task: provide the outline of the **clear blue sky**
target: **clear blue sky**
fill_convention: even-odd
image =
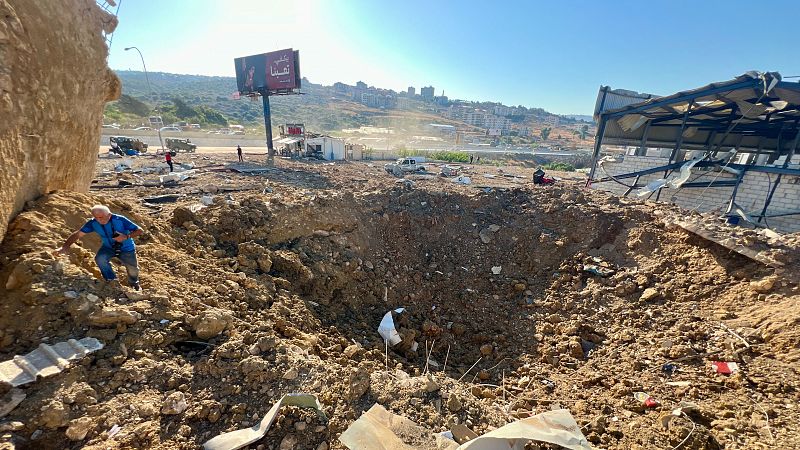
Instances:
[[[371,85],[398,90],[431,85],[451,98],[496,101],[506,104],[541,107],[558,114],[591,114],[600,84],[661,95],[732,78],[748,70],[779,71],[785,76],[800,74],[800,35],[796,25],[800,12],[800,1],[685,0],[667,1],[586,1],[568,0],[503,2],[499,1],[343,1],[123,0],[119,13],[120,24],[114,35],[108,64],[114,69],[141,70],[141,63],[135,51],[122,51],[125,46],[137,46],[143,53],[149,71],[234,76],[233,58],[290,47],[301,51],[301,74],[313,82],[329,85],[337,81],[353,84],[361,80]]]

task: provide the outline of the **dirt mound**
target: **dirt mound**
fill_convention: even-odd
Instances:
[[[26,386],[27,397],[2,424],[5,440],[22,448],[59,447],[66,439],[83,448],[193,448],[217,434],[255,424],[283,394],[294,392],[316,393],[329,420],[295,407],[282,410],[274,427],[253,448],[343,448],[336,438],[375,401],[437,433],[462,423],[479,434],[517,419],[558,406],[570,409],[590,441],[600,448],[754,448],[761,444],[785,448],[796,446],[798,385],[796,317],[765,312],[796,309],[797,286],[765,266],[684,231],[665,227],[647,206],[622,206],[600,194],[565,185],[545,188],[476,189],[428,182],[394,184],[392,179],[380,189],[318,189],[311,192],[272,180],[270,189],[253,189],[192,213],[191,200],[153,212],[131,201],[144,192],[130,192],[128,202],[60,192],[36,201],[14,221],[0,250],[3,302],[0,306],[0,354],[4,361],[44,343],[94,335],[106,346],[58,375]],[[97,284],[90,239],[64,260],[47,253],[83,221],[91,204],[104,201],[148,230],[138,244],[144,294]],[[407,309],[394,317],[402,342],[388,350],[376,329],[384,314],[400,306]],[[729,376],[713,372],[711,360],[738,362],[740,370]],[[658,402],[648,406],[635,398],[642,391]],[[343,173],[328,174],[334,184],[357,173]],[[114,424],[122,431],[109,437]]]
[[[24,0],[0,0],[0,7],[0,58],[3,68],[0,77],[0,156],[5,169],[0,172],[0,240],[4,236],[8,222],[23,206],[25,202],[56,189],[87,190],[93,175],[99,141],[98,131],[102,122],[103,104],[120,96],[119,81],[106,65],[108,51],[103,33],[111,33],[116,26],[116,18],[99,8],[94,0],[71,0],[56,2],[32,2]]]

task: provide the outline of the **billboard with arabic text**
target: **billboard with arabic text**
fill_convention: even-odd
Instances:
[[[235,64],[237,85],[240,95],[289,93],[295,89],[300,88],[299,52],[292,49],[286,49],[278,51],[238,58],[234,60]]]

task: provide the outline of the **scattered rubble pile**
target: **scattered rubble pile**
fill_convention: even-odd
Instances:
[[[800,333],[797,284],[767,266],[659,220],[665,206],[621,205],[618,200],[565,183],[556,186],[483,189],[438,180],[362,182],[364,167],[308,165],[318,183],[310,190],[300,179],[282,180],[267,173],[268,185],[216,197],[203,208],[193,208],[209,179],[186,180],[186,198],[154,209],[140,205],[139,197],[165,193],[154,187],[91,195],[56,192],[30,203],[11,225],[0,250],[0,356],[3,362],[45,344],[92,336],[104,347],[72,363],[60,373],[14,389],[0,388],[0,448],[132,448],[193,449],[222,433],[256,425],[283,395],[298,392],[316,394],[324,414],[293,406],[283,406],[265,437],[247,448],[312,449],[345,448],[337,438],[376,403],[436,434],[462,426],[480,435],[518,419],[551,410],[568,408],[592,446],[607,449],[691,448],[698,449],[792,448],[798,446]],[[64,259],[48,253],[85,220],[89,206],[102,201],[148,230],[138,241],[142,293],[98,283],[92,251],[100,242],[89,236]],[[390,347],[376,331],[387,311],[406,308],[390,315],[401,342]],[[7,413],[2,406],[20,399],[20,389],[26,397]]]

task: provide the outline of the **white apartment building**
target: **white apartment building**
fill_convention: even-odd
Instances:
[[[511,122],[510,120],[504,117],[500,117],[495,115],[486,115],[484,118],[484,123],[483,127],[489,129],[498,129],[505,132],[510,128]]]
[[[478,110],[472,110],[464,113],[462,121],[470,125],[480,127],[484,127],[484,123],[486,115],[484,111]]]

